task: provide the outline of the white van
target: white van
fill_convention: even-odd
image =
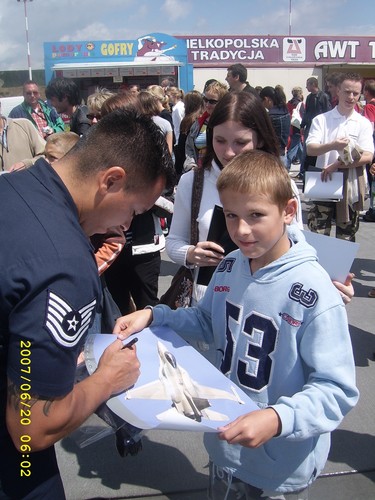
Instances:
[[[2,97],[0,98],[1,108],[1,115],[8,117],[9,114],[12,109],[16,106],[20,104],[24,101],[24,97],[22,96],[15,96],[13,97]]]

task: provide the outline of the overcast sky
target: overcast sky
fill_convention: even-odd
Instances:
[[[289,28],[289,6],[291,1],[292,11],[291,23],[292,35],[350,35],[375,36],[375,0],[273,0],[148,0],[26,0],[32,69],[40,69],[44,68],[43,55],[43,43],[58,41],[119,40],[133,40],[148,33],[157,32],[176,35],[287,35]],[[27,69],[27,57],[24,6],[23,0],[0,0],[0,70]]]

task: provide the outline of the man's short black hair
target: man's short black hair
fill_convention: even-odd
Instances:
[[[232,65],[227,68],[227,71],[230,71],[233,77],[239,77],[239,81],[242,83],[246,83],[247,79],[247,71],[246,67],[242,64],[241,63],[237,63]]]
[[[66,96],[70,105],[75,106],[81,104],[81,96],[79,88],[73,80],[69,78],[62,78],[56,78],[50,81],[47,86],[45,90],[46,99],[50,99],[55,96],[61,102]]]
[[[126,189],[136,191],[154,184],[158,178],[164,177],[168,188],[173,187],[175,180],[175,172],[173,162],[164,137],[159,127],[148,117],[139,113],[133,108],[116,110],[105,116],[82,137],[64,158],[73,160],[76,165],[77,177],[82,181],[99,171],[115,166],[123,167],[127,175]]]
[[[319,88],[319,83],[317,78],[315,77],[309,77],[306,82],[308,84],[312,85],[317,88]]]

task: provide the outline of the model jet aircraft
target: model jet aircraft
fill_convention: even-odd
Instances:
[[[159,371],[159,380],[144,385],[127,391],[125,397],[128,399],[148,399],[171,400],[172,404],[172,411],[176,411],[184,416],[201,423],[202,418],[221,421],[229,419],[227,416],[209,409],[210,405],[209,399],[223,399],[236,401],[239,404],[244,404],[232,386],[232,393],[224,390],[203,386],[192,380],[187,371],[177,364],[175,356],[170,352],[166,348],[159,340],[157,345],[160,362]],[[163,412],[156,417],[163,419]]]

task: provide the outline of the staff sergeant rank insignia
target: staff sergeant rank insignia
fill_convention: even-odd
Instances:
[[[73,347],[78,343],[83,334],[87,331],[90,324],[91,318],[96,305],[96,298],[78,310],[74,310],[63,298],[48,290],[48,295],[46,311],[46,317],[44,326],[57,343],[66,347]]]

